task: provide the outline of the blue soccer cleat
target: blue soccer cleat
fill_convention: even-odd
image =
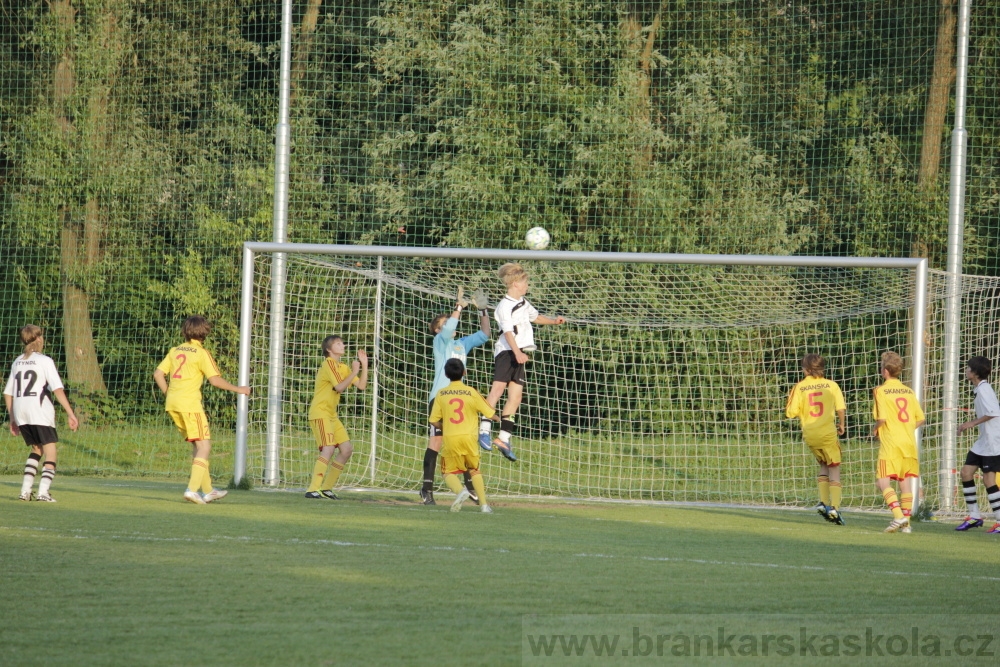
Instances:
[[[480,431],[478,438],[478,442],[480,447],[485,451],[492,451],[491,436],[489,432],[484,433]]]
[[[495,439],[493,442],[493,446],[507,459],[512,462],[516,462],[517,458],[514,454],[509,443],[505,443],[499,439]]]
[[[966,531],[972,528],[982,527],[985,524],[982,518],[974,519],[971,517],[967,517],[960,525],[955,528],[956,531]]]

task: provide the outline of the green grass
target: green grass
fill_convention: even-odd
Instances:
[[[811,512],[681,506],[495,501],[495,515],[416,505],[414,494],[346,493],[342,502],[306,501],[299,493],[239,491],[210,506],[194,506],[181,501],[182,483],[152,479],[57,477],[53,491],[57,504],[17,502],[18,477],[0,477],[0,600],[6,621],[0,625],[0,665],[339,665],[344,664],[519,665],[524,615],[623,614],[828,614],[829,619],[855,619],[870,614],[924,614],[925,625],[953,625],[958,615],[988,609],[976,601],[998,599],[997,536],[955,534],[950,524],[921,523],[911,535],[884,535],[887,514],[850,514],[845,528],[828,525]],[[906,658],[907,665],[948,663],[918,658]]]

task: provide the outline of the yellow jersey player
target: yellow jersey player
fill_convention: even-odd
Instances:
[[[444,366],[444,372],[450,383],[436,394],[430,417],[430,424],[443,432],[443,444],[441,454],[441,469],[446,485],[457,495],[450,511],[457,512],[471,495],[459,479],[468,471],[483,513],[493,513],[487,502],[484,483],[479,468],[480,457],[478,443],[479,425],[478,414],[493,421],[500,421],[494,410],[478,392],[461,381],[466,372],[465,366],[460,359],[449,359]]]
[[[801,363],[806,377],[794,386],[789,395],[786,407],[786,417],[799,418],[804,440],[819,464],[819,471],[817,479],[820,501],[816,509],[827,520],[842,526],[844,522],[840,507],[842,491],[840,479],[841,451],[838,436],[845,434],[846,422],[846,405],[839,384],[825,377],[825,360],[818,354],[806,354]]]
[[[317,373],[314,394],[311,402],[308,416],[319,452],[305,497],[309,499],[339,499],[332,491],[353,452],[353,447],[346,430],[337,413],[342,394],[351,386],[355,386],[360,390],[366,389],[368,376],[368,358],[365,350],[359,350],[351,368],[340,361],[347,349],[342,337],[334,335],[323,339],[322,348],[325,358]],[[331,460],[335,448],[337,452],[336,460]]]
[[[915,431],[925,424],[925,416],[913,390],[902,383],[898,378],[903,368],[903,362],[900,356],[893,352],[886,352],[881,355],[880,373],[885,382],[874,390],[873,415],[875,422],[872,431],[872,436],[878,435],[880,442],[877,465],[877,485],[893,515],[893,520],[884,531],[889,533],[900,532],[911,533],[910,517],[919,469]],[[891,480],[897,481],[900,489],[900,496],[892,487]]]
[[[182,326],[182,333],[186,342],[182,345],[172,348],[153,373],[157,385],[166,396],[165,409],[187,441],[192,443],[193,462],[188,486],[184,494],[184,499],[195,504],[205,504],[226,496],[228,491],[213,489],[209,467],[211,445],[209,424],[202,403],[201,387],[205,378],[215,387],[240,394],[250,395],[250,387],[237,387],[223,379],[210,353],[204,348],[203,343],[211,331],[211,325],[203,316],[187,317]]]

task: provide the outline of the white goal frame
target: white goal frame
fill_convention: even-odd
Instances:
[[[285,258],[288,253],[378,258],[375,315],[376,334],[373,347],[371,381],[373,423],[377,423],[380,354],[379,331],[381,325],[382,257],[491,260],[501,263],[514,260],[562,262],[631,263],[675,265],[702,265],[909,269],[913,271],[913,296],[909,355],[912,360],[912,388],[921,403],[924,398],[926,313],[928,293],[928,260],[924,258],[878,258],[799,256],[735,255],[513,250],[471,248],[342,245],[250,242],[243,245],[238,384],[248,386],[250,378],[255,256],[259,254],[274,254],[273,268],[285,271]],[[280,478],[279,459],[282,432],[281,413],[285,324],[283,313],[284,293],[271,295],[273,307],[277,301],[277,312],[272,313],[268,364],[267,423],[263,481],[266,486],[277,486]],[[249,415],[249,397],[238,394],[234,470],[234,482],[239,485],[246,475]],[[377,441],[376,427],[372,427],[369,463],[371,479],[375,480]],[[942,484],[942,496],[948,498],[952,492],[947,484]],[[283,275],[274,281],[274,287],[284,286]],[[921,436],[919,429],[916,434],[919,453]]]

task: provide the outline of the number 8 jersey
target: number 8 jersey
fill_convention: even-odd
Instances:
[[[895,378],[891,378],[873,390],[874,399],[873,416],[876,421],[885,420],[884,424],[878,430],[881,446],[880,458],[917,458],[915,434],[916,424],[924,420],[925,416],[913,390]]]
[[[3,393],[13,397],[13,419],[19,425],[45,426],[55,428],[55,413],[51,393],[64,387],[53,360],[42,353],[33,353],[27,360],[22,354],[13,362],[10,376]]]
[[[809,376],[795,385],[791,391],[786,406],[786,417],[791,418],[799,417],[804,441],[811,447],[824,447],[837,445],[838,441],[835,418],[837,410],[846,410],[845,400],[839,385],[830,379]]]
[[[168,412],[192,413],[203,412],[201,388],[204,379],[221,375],[211,355],[202,345],[201,341],[191,340],[179,346],[172,348],[157,368],[165,374],[169,384],[166,396],[165,409]]]

